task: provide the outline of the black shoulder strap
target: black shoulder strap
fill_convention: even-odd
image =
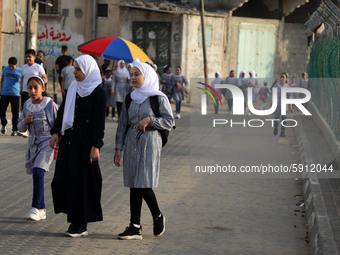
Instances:
[[[154,95],[156,96],[151,96],[150,99],[150,104],[153,111],[156,117],[161,117],[159,110],[159,108],[158,95]]]
[[[131,95],[131,93],[128,93],[125,98],[125,102],[126,110],[128,110],[130,106],[132,100]]]
[[[156,96],[152,96],[148,99],[150,99],[150,104],[153,111],[156,117],[160,117],[161,116],[159,110],[159,108],[158,95],[154,95]],[[129,108],[132,100],[131,95],[131,93],[128,93],[125,98],[125,104],[127,111]]]

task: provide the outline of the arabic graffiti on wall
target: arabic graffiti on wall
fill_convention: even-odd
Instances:
[[[61,56],[61,48],[64,44],[68,46],[68,54],[73,57],[80,55],[78,51],[77,47],[84,42],[84,36],[73,32],[69,27],[62,29],[60,24],[39,24],[38,29],[38,35],[37,37],[38,41],[37,45],[37,49],[44,51],[45,55],[44,62],[44,66],[50,68],[54,68],[54,64],[57,57]]]
[[[57,28],[55,33],[54,31],[54,27],[47,27],[49,26],[45,25],[45,31],[40,31],[39,29],[38,39],[39,41],[43,39],[44,39],[48,40],[49,38],[54,41],[64,42],[62,41],[69,42],[72,37],[72,35],[67,36],[65,32],[60,32]]]

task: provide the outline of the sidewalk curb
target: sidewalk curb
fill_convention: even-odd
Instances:
[[[307,108],[311,113],[313,117],[314,121],[314,123],[318,126],[322,133],[322,134],[330,148],[335,162],[338,164],[340,163],[340,145],[334,133],[328,124],[322,116],[313,102],[309,101],[307,105],[306,103]]]
[[[333,232],[327,212],[322,192],[317,175],[316,173],[304,173],[302,176],[303,191],[306,211],[306,216],[308,224],[310,245],[310,250],[311,254],[326,255],[332,254],[333,255],[339,254],[334,238]],[[298,125],[295,129],[297,140],[301,163],[305,164],[309,164],[313,163],[312,152],[311,154],[310,145],[302,127]],[[301,123],[300,116],[296,116],[297,121]]]

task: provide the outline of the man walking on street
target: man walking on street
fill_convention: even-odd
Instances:
[[[65,45],[61,47],[61,53],[62,55],[58,57],[55,63],[55,68],[59,75],[59,83],[61,87],[61,79],[62,81],[61,73],[62,69],[67,66],[66,60],[67,60],[68,47]]]
[[[2,126],[1,131],[2,135],[6,133],[6,126],[7,124],[6,113],[9,103],[11,104],[12,120],[12,136],[17,136],[17,128],[19,113],[20,84],[22,77],[22,69],[19,67],[17,67],[17,59],[14,57],[10,57],[8,61],[8,66],[4,67],[2,74],[1,81],[0,92],[1,96],[0,103],[0,108],[1,124]]]

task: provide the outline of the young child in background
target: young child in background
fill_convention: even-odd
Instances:
[[[61,74],[61,90],[63,98],[63,100],[65,100],[67,92],[67,90],[70,84],[75,80],[73,72],[74,72],[73,62],[73,58],[70,56],[65,56],[65,63],[68,65],[62,69]]]
[[[51,136],[50,132],[57,114],[58,106],[54,103],[52,99],[43,95],[45,91],[45,81],[39,76],[33,76],[28,79],[27,87],[30,97],[25,103],[23,110],[18,122],[18,129],[22,132],[29,130],[29,134],[28,145],[26,153],[26,163],[25,165],[27,174],[33,174],[33,191],[32,208],[28,216],[29,221],[30,220],[38,221],[46,218],[46,212],[44,200],[44,173],[48,171],[53,159],[54,152],[52,148],[50,148],[49,143]]]
[[[184,93],[188,86],[189,85],[185,77],[185,76],[182,75],[182,70],[180,66],[177,66],[176,69],[176,75],[173,76],[173,86],[172,84],[173,90],[173,97],[176,102],[176,119],[180,119],[181,103],[184,99]]]
[[[20,84],[22,76],[22,71],[20,67],[17,67],[17,59],[14,57],[10,57],[8,61],[8,65],[3,68],[1,79],[0,92],[1,96],[0,101],[0,110],[1,124],[2,126],[1,131],[2,135],[6,133],[6,126],[8,123],[6,117],[6,113],[9,103],[11,104],[12,120],[12,136],[17,136],[17,126],[19,114],[20,87]]]
[[[222,80],[221,81],[221,76],[219,72],[216,72],[215,75],[215,79],[212,81],[211,86],[211,88],[212,86],[219,95],[221,99],[222,98],[222,94],[221,89],[217,88],[215,88],[216,83],[217,84],[221,84]],[[218,114],[219,106],[219,104],[217,103],[218,104],[214,104],[215,110],[215,114]],[[214,98],[218,103],[218,97],[213,93]]]
[[[290,79],[289,86],[293,88],[296,88],[297,87],[296,80],[294,76],[293,75]],[[295,99],[296,97],[296,93],[289,93],[289,98]],[[293,113],[294,111],[293,105],[291,104],[290,103],[289,108],[290,112]]]
[[[29,78],[35,75],[38,75],[43,78],[44,82],[44,84],[46,84],[48,80],[45,71],[41,65],[37,64],[34,62],[36,58],[36,54],[35,50],[31,49],[29,49],[25,51],[25,59],[26,63],[22,67],[22,72],[23,76],[21,82],[20,88],[21,96],[21,106],[23,110],[23,105],[30,97],[27,88],[27,86]]]
[[[302,77],[300,81],[300,87],[302,88],[309,89],[309,85],[308,74],[305,72],[303,72],[301,76]]]
[[[105,92],[106,96],[106,118],[109,119],[115,120],[115,106],[116,106],[114,89],[115,84],[112,81],[112,70],[108,68],[105,70],[104,71],[104,75],[103,88]],[[112,116],[110,119],[109,114],[110,106],[112,109]]]
[[[268,95],[270,95],[270,92],[267,86],[268,84],[265,80],[263,83],[264,86],[259,90],[258,95],[262,102],[261,109],[261,110],[265,110],[266,108],[266,104]]]
[[[284,113],[281,112],[281,92],[282,88],[284,88],[288,87],[288,83],[287,82],[288,78],[288,74],[286,72],[282,72],[280,76],[280,82],[276,82],[273,87],[273,88],[277,88],[278,94],[278,102],[277,107],[274,113],[274,117],[276,121],[274,123],[274,128],[273,133],[275,137],[278,133],[278,124],[282,121],[286,120],[286,112]],[[285,137],[285,126],[283,125],[281,125],[281,130],[280,137]]]

